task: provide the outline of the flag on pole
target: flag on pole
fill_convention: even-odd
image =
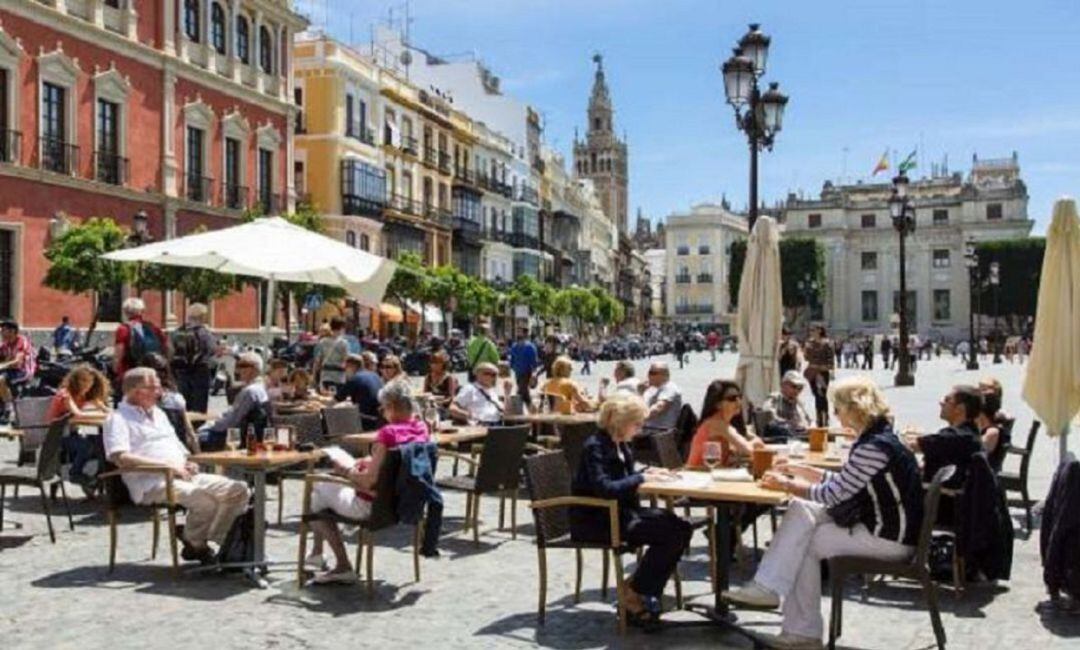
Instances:
[[[917,166],[916,159],[917,149],[911,152],[898,166],[898,170],[900,173],[904,173]]]
[[[873,168],[872,176],[876,176],[877,173],[888,170],[889,166],[888,157],[888,148],[882,155],[874,169]]]

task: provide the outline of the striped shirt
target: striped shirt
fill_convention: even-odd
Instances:
[[[808,499],[831,507],[854,497],[866,487],[874,476],[886,468],[889,461],[888,454],[878,449],[872,443],[862,445],[852,450],[849,459],[838,472],[827,471],[821,483],[811,486]]]

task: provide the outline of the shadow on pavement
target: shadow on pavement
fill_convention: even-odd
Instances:
[[[0,536],[0,550],[11,549],[21,547],[33,539],[33,535],[18,535],[12,536]],[[5,528],[11,527],[10,523],[5,521]],[[18,528],[22,528],[19,524]]]
[[[1040,622],[1046,630],[1058,637],[1069,638],[1080,638],[1080,606],[1074,601],[1071,608],[1064,605],[1063,601],[1055,601],[1048,599],[1037,604],[1034,609],[1039,616]]]
[[[73,568],[43,577],[31,582],[31,586],[50,589],[93,588],[112,590],[132,590],[136,592],[205,601],[222,601],[249,591],[253,588],[240,574],[219,575],[173,576],[169,565],[117,564],[115,571],[110,574],[106,565]]]
[[[365,581],[352,585],[328,585],[312,586],[298,589],[294,580],[274,585],[281,592],[267,597],[266,602],[272,604],[302,608],[309,611],[332,615],[336,617],[366,612],[387,612],[415,605],[428,591],[410,590],[401,595],[402,588],[383,581],[375,580],[375,594],[369,597]]]

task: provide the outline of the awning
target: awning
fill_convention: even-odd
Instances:
[[[400,323],[404,322],[404,314],[400,307],[394,305],[389,303],[381,303],[379,307],[380,314],[390,323]]]

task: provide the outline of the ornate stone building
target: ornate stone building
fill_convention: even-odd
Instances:
[[[574,166],[577,177],[592,180],[604,212],[616,224],[620,234],[628,234],[628,150],[625,142],[617,137],[614,131],[614,109],[605,78],[601,55],[597,54],[593,59],[597,66],[588,109],[588,128],[585,140],[580,142],[575,136],[574,149]]]

